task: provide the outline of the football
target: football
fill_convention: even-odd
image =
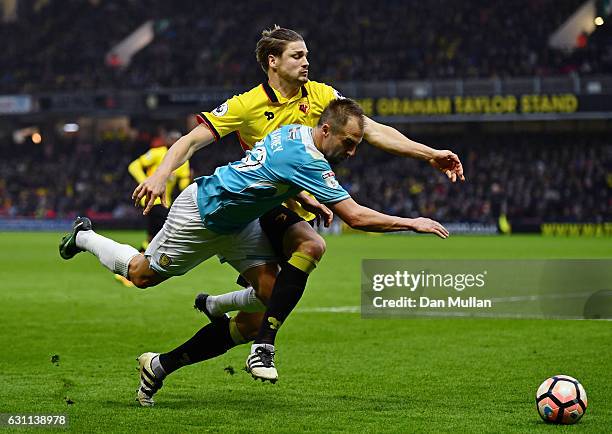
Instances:
[[[536,393],[536,403],[538,412],[543,420],[550,423],[565,424],[573,424],[580,420],[587,408],[587,396],[585,390],[579,381],[572,377],[564,375],[557,375],[545,380],[539,387]]]

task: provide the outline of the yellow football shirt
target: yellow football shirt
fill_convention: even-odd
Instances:
[[[153,148],[130,163],[127,169],[137,182],[140,183],[153,174],[161,163],[168,150],[165,146]],[[166,183],[166,201],[169,206],[172,201],[172,194],[175,187],[178,183],[180,191],[186,188],[191,183],[189,161],[187,161],[175,170]],[[162,204],[160,198],[156,198],[154,205]],[[141,200],[141,205],[144,206],[146,197]]]
[[[332,100],[343,97],[334,88],[322,83],[310,81],[303,85],[296,95],[290,98],[285,98],[267,83],[263,83],[247,92],[230,98],[211,112],[202,112],[197,115],[198,122],[206,125],[217,140],[235,131],[244,150],[250,149],[268,134],[284,125],[298,124],[315,127],[323,111]],[[315,216],[301,208],[293,210],[306,220],[311,220]]]

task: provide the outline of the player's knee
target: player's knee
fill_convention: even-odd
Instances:
[[[165,279],[150,268],[148,259],[141,255],[133,257],[135,258],[130,262],[128,270],[128,279],[137,287],[141,289],[149,288],[158,284]]]
[[[285,233],[283,241],[284,254],[289,258],[294,252],[299,252],[307,255],[318,261],[320,260],[325,252],[326,246],[324,239],[306,222],[302,221],[291,226]]]
[[[315,249],[316,251],[316,256],[312,256],[319,261],[323,256],[325,254],[326,248],[326,243],[324,239],[319,235],[317,233],[317,244]]]
[[[309,256],[318,261],[322,258],[326,250],[326,244],[324,239],[318,234],[314,233],[310,238],[301,242],[297,247],[296,251],[303,253]]]

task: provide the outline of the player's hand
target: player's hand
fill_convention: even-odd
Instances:
[[[315,214],[316,225],[320,226],[322,221],[325,227],[329,227],[333,220],[333,212],[326,206],[317,202],[319,204],[315,207],[307,207],[303,208],[311,213]]]
[[[443,225],[436,221],[431,219],[422,217],[417,217],[419,218],[412,219],[412,228],[415,232],[422,233],[431,233],[436,235],[444,239],[450,235],[447,229]]]
[[[163,206],[167,208],[168,206],[165,193],[166,187],[166,181],[165,177],[161,176],[157,173],[154,173],[153,175],[146,179],[136,187],[132,195],[132,199],[133,199],[137,207],[141,200],[145,196],[145,206],[143,211],[143,215],[147,215],[150,211],[154,204],[155,200],[159,197]]]
[[[458,156],[451,151],[447,150],[436,150],[434,156],[430,159],[428,161],[431,166],[445,174],[453,183],[458,180],[465,181],[462,164]]]
[[[315,215],[316,217],[316,225],[319,227],[322,221],[325,227],[329,227],[333,219],[333,212],[326,206],[322,204],[312,196],[302,192],[294,198],[301,204],[303,209]]]

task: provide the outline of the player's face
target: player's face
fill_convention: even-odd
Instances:
[[[358,118],[350,117],[343,129],[339,132],[334,134],[328,124],[323,124],[322,129],[323,133],[322,150],[327,160],[331,163],[338,163],[347,159],[355,155],[357,146],[363,140],[363,129],[359,127]]]
[[[278,75],[287,82],[299,84],[300,86],[308,81],[308,70],[309,64],[307,59],[308,51],[304,42],[305,41],[296,41],[288,43],[288,44],[280,57],[275,57],[275,64]]]

